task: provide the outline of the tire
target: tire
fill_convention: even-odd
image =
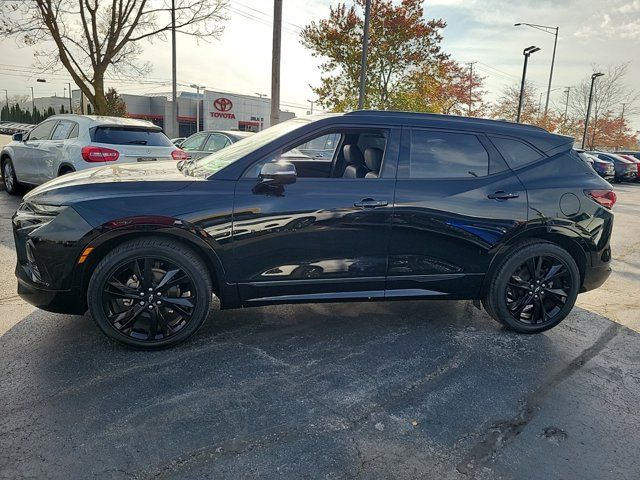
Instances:
[[[74,172],[73,168],[66,166],[64,167],[63,167],[59,170],[58,177]]]
[[[505,256],[494,271],[483,302],[486,311],[494,319],[513,331],[530,334],[543,332],[559,324],[572,310],[578,294],[580,283],[580,274],[574,258],[560,246],[546,241],[536,240],[514,246]]]
[[[145,349],[158,349],[175,345],[187,339],[201,327],[210,312],[212,296],[212,285],[209,272],[205,264],[192,250],[173,240],[160,238],[148,238],[126,242],[109,252],[99,263],[90,279],[87,292],[87,301],[90,314],[100,329],[111,339],[124,344]]]
[[[2,163],[2,177],[5,189],[8,194],[13,195],[19,195],[22,190],[21,186],[16,177],[14,168],[11,159],[7,158]]]

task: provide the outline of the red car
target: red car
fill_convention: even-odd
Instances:
[[[640,152],[632,152],[626,153],[618,152],[615,154],[627,160],[636,164],[637,172],[636,180],[637,182],[640,178]]]

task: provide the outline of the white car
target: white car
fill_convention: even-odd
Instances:
[[[0,165],[5,188],[9,194],[18,194],[22,185],[39,185],[60,175],[101,165],[116,163],[149,162],[165,160],[184,160],[188,158],[187,154],[175,146],[163,132],[161,128],[147,121],[134,119],[100,116],[72,115],[56,115],[50,117],[25,134],[14,134],[11,142],[4,147],[0,153]]]

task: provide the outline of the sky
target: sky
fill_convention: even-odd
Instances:
[[[515,27],[513,23],[524,22],[560,27],[552,90],[551,105],[563,106],[564,88],[577,83],[591,74],[595,66],[630,62],[628,84],[636,89],[640,75],[640,0],[425,0],[425,18],[443,18],[448,25],[443,31],[442,49],[459,62],[478,62],[474,66],[484,77],[488,100],[496,99],[505,85],[519,82],[522,70],[522,49],[535,44],[542,49],[531,57],[527,77],[540,91],[546,91],[553,47],[554,36],[525,26]],[[196,83],[211,89],[246,94],[270,94],[272,0],[229,0],[229,18],[219,39],[205,42],[178,34],[178,83],[188,85]],[[282,109],[304,114],[314,98],[311,87],[320,83],[319,61],[298,42],[300,29],[311,21],[328,16],[329,6],[339,2],[335,0],[284,0],[281,81]],[[36,96],[57,94],[62,96],[68,78],[63,70],[53,75],[33,72],[33,51],[27,48],[17,49],[14,40],[1,40],[0,45],[0,94],[7,88],[9,95],[30,94],[29,86],[34,86]],[[143,60],[152,62],[153,70],[142,80],[129,80],[113,85],[122,93],[157,93],[170,91],[171,61],[169,43],[160,40],[144,44]],[[640,118],[632,118],[634,128],[640,130]],[[46,84],[34,82],[41,77],[48,79]]]

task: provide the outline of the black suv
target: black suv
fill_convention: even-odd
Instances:
[[[213,293],[219,297],[222,309],[280,303],[406,299],[471,299],[508,328],[525,333],[541,332],[556,325],[571,311],[578,293],[601,286],[610,273],[610,243],[615,195],[609,186],[572,151],[573,138],[551,134],[537,127],[480,119],[396,112],[359,111],[354,113],[293,119],[263,131],[198,161],[108,165],[58,178],[30,192],[13,218],[18,260],[19,295],[44,310],[82,314],[88,309],[102,331],[119,342],[148,348],[172,345],[192,335],[208,317]],[[308,145],[330,145],[331,152],[315,155]]]

